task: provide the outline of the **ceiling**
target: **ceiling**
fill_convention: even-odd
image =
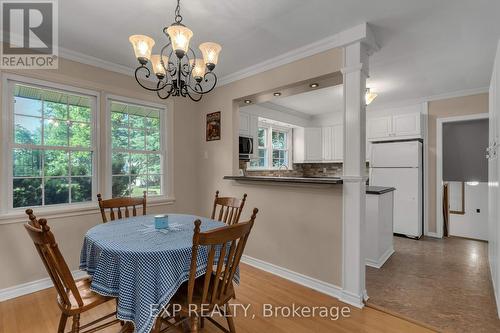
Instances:
[[[329,87],[320,89],[316,89],[311,91],[291,96],[275,98],[270,102],[266,103],[268,107],[284,110],[283,108],[279,108],[273,107],[274,104],[291,110],[305,114],[307,116],[311,116],[334,112],[341,112],[343,108],[343,85]]]
[[[205,41],[219,42],[223,48],[216,72],[221,77],[296,49],[367,21],[373,29],[381,48],[370,60],[371,71],[370,86],[379,96],[372,105],[388,103],[465,90],[482,88],[488,86],[497,42],[500,37],[500,0],[380,0],[376,1],[356,0],[190,0],[181,2],[181,11],[184,21],[194,32],[192,46]],[[132,34],[146,34],[154,38],[159,46],[167,41],[161,32],[162,28],[173,21],[174,0],[150,0],[146,1],[118,0],[84,0],[78,1],[59,1],[60,44],[62,48],[132,68],[137,65],[127,37]]]

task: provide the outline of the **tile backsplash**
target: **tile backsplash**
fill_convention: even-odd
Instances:
[[[343,172],[343,163],[294,163],[292,170],[286,170],[282,169],[280,172],[282,176],[297,177],[326,176],[333,177],[337,177],[342,176]],[[248,162],[240,160],[239,164],[239,168],[244,170],[245,174],[249,176],[278,176],[278,170],[247,170]],[[368,175],[368,162],[366,168],[366,175]]]

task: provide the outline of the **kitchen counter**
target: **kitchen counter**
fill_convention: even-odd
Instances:
[[[366,189],[366,194],[382,195],[383,194],[397,190],[393,187],[389,187],[375,186],[367,186]]]
[[[285,183],[308,184],[316,184],[339,185],[344,183],[341,177],[325,177],[321,176],[311,177],[294,177],[284,176],[280,177],[276,176],[224,176],[224,179],[229,180],[241,181],[248,182],[270,182]],[[380,195],[391,192],[396,189],[392,187],[370,186],[366,186],[366,194],[376,195]]]
[[[338,177],[290,177],[262,176],[224,176],[224,179],[229,180],[241,181],[250,182],[269,182],[286,183],[309,184],[321,184],[334,185],[343,184],[342,178]]]

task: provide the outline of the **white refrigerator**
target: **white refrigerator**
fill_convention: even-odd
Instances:
[[[397,188],[394,194],[394,224],[393,229],[394,233],[405,235],[414,238],[420,238],[422,234],[423,216],[423,179],[422,156],[422,143],[419,141],[402,141],[398,142],[387,142],[373,143],[372,147],[370,164],[369,183],[372,186],[385,186]]]

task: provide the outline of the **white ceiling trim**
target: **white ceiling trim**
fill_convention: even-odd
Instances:
[[[452,98],[463,97],[485,93],[489,93],[489,87],[480,87],[482,88],[477,88],[462,90],[446,93],[440,94],[414,99],[403,100],[394,102],[387,103],[370,107],[370,106],[367,107],[367,111],[375,111],[384,109],[401,107],[411,105],[440,100],[448,99]]]
[[[127,75],[132,76],[136,68],[132,68],[122,65],[121,65],[98,58],[64,48],[59,47],[59,57],[78,62],[111,71]]]
[[[276,68],[307,57],[335,48],[341,47],[365,39],[368,46],[375,51],[379,48],[367,23],[363,23],[354,27],[312,43],[298,48],[262,62],[248,67],[225,76],[219,79],[219,86],[221,86],[255,75],[268,70]]]

